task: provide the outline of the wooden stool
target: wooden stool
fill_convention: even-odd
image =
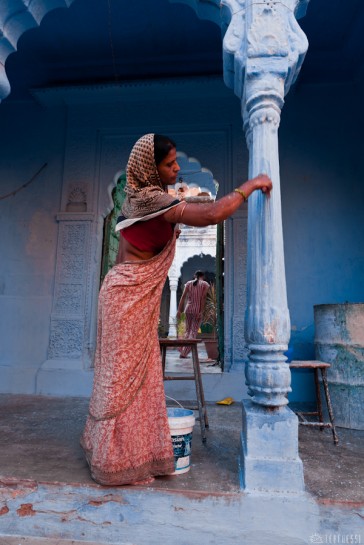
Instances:
[[[314,369],[317,411],[309,412],[296,411],[299,418],[299,423],[302,425],[320,427],[321,431],[325,427],[331,428],[335,445],[338,445],[338,438],[334,423],[334,417],[329,390],[326,371],[331,366],[330,364],[315,360],[311,361],[300,361],[296,360],[289,363],[290,368],[301,369]],[[324,422],[323,418],[321,394],[320,387],[318,370],[321,371],[322,380],[326,401],[330,422]],[[318,416],[318,422],[308,422],[304,415]]]
[[[194,380],[196,389],[197,401],[197,407],[189,407],[190,409],[199,411],[199,417],[201,432],[202,442],[206,443],[206,428],[209,427],[205,401],[197,349],[197,343],[202,342],[198,339],[159,339],[162,359],[163,380]],[[171,375],[165,376],[166,353],[168,347],[181,347],[186,346],[192,347],[191,348],[193,367],[194,375],[173,376]]]

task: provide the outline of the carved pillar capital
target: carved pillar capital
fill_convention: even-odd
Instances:
[[[222,27],[226,29],[223,44],[224,78],[226,85],[234,90],[235,94],[247,104],[251,96],[259,92],[264,94],[273,91],[282,98],[288,91],[298,74],[308,47],[307,38],[297,23],[297,19],[305,15],[306,10],[309,0],[223,0],[221,5]]]

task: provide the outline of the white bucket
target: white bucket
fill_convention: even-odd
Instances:
[[[174,453],[175,463],[175,472],[172,474],[181,474],[189,471],[190,467],[191,444],[193,427],[195,423],[195,418],[192,410],[181,408],[167,408],[167,414],[171,435]]]

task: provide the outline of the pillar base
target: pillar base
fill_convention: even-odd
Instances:
[[[243,400],[243,427],[241,435],[241,467],[240,472],[242,488],[245,492],[290,494],[291,493],[302,493],[304,489],[303,468],[302,463],[298,455],[298,418],[287,406],[276,409],[270,409],[253,403],[249,400]]]

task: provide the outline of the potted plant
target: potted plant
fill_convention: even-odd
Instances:
[[[203,323],[211,325],[212,330],[211,337],[204,339],[207,355],[211,359],[218,360],[219,356],[217,333],[217,302],[216,287],[214,283],[212,283],[207,294],[203,315]]]
[[[177,321],[177,338],[182,338],[185,336],[186,328],[186,323],[185,318],[186,320],[185,314],[183,311]]]

